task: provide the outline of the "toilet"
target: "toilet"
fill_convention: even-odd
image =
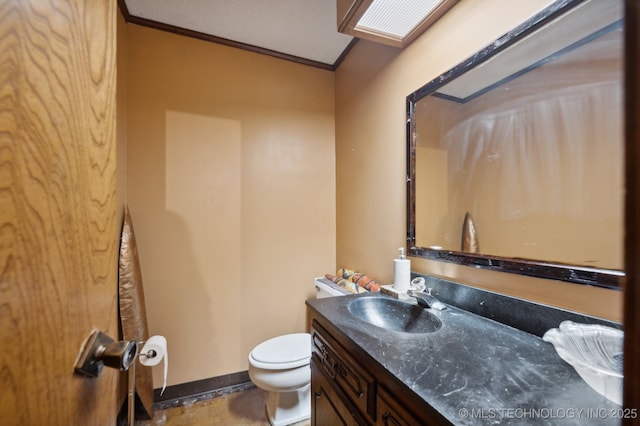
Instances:
[[[268,392],[266,404],[266,413],[271,426],[284,426],[303,421],[311,417],[310,381],[311,337],[309,333],[294,333],[271,338],[257,345],[250,353],[248,357],[249,365],[249,376],[252,382],[259,388]],[[316,298],[330,297],[344,295],[350,293],[323,278],[317,278],[315,282],[316,292]]]

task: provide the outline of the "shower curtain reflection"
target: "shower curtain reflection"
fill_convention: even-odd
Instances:
[[[429,95],[420,103],[416,135],[416,245],[421,247],[440,246],[448,250],[459,250],[463,220],[467,211],[473,215],[475,225],[482,237],[482,254],[545,260],[603,268],[622,269],[623,214],[622,89],[619,67],[603,66],[597,75],[575,74],[576,67],[564,67],[565,73],[559,78],[556,64],[553,90],[537,90],[539,85],[550,85],[545,76],[551,71],[543,67],[465,105]]]

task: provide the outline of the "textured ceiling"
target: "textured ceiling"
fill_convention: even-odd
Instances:
[[[336,31],[336,0],[140,0],[123,0],[126,9],[125,16],[130,22],[161,28],[157,23],[184,30],[202,35],[206,35],[238,43],[247,48],[256,47],[294,58],[300,58],[330,68],[336,64],[342,54],[354,38]]]

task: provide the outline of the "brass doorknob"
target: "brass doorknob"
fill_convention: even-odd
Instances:
[[[98,330],[94,330],[85,341],[80,354],[76,362],[74,370],[76,374],[92,377],[97,377],[101,374],[102,369],[105,365],[109,367],[127,371],[135,360],[138,348],[136,341],[115,341],[104,333]]]
[[[96,355],[106,366],[122,370],[127,370],[135,359],[135,357],[137,350],[137,345],[135,341],[117,341],[103,347],[103,349]]]

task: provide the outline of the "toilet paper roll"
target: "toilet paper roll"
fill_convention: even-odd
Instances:
[[[164,361],[164,367],[163,386],[161,392],[161,396],[165,389],[167,381],[168,365],[168,359],[167,342],[165,337],[160,335],[155,335],[148,339],[143,346],[140,352],[139,360],[142,365],[152,367],[157,365],[162,361]]]

